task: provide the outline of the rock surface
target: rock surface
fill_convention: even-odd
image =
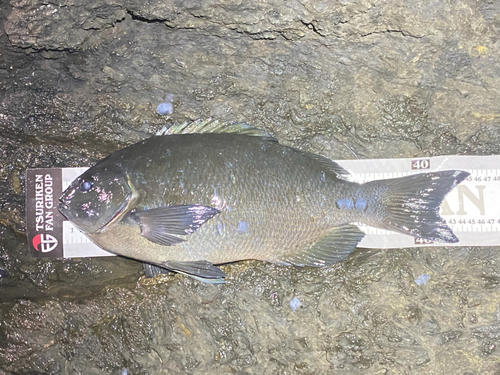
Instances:
[[[167,374],[248,373],[263,374],[360,373],[491,374],[500,372],[498,349],[500,338],[500,257],[498,248],[429,248],[376,251],[357,250],[348,260],[327,269],[286,268],[252,261],[223,266],[230,282],[217,286],[205,285],[179,275],[150,280],[140,278],[141,264],[120,258],[47,261],[30,258],[25,235],[24,208],[25,171],[27,167],[86,166],[120,147],[144,138],[170,123],[209,117],[230,121],[245,121],[270,132],[283,143],[335,159],[428,156],[443,154],[500,154],[500,4],[496,1],[474,0],[410,2],[402,0],[288,1],[103,1],[68,0],[55,3],[35,0],[13,0],[0,6],[0,205],[0,372],[11,373],[132,373]],[[173,114],[161,117],[155,109],[172,94]],[[414,283],[422,273],[431,276],[425,286]],[[296,297],[303,303],[293,312],[289,302]]]

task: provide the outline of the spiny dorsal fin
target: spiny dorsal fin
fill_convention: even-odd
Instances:
[[[234,133],[247,135],[261,137],[267,140],[278,141],[266,132],[244,122],[220,122],[212,119],[204,120],[200,119],[192,122],[188,122],[178,125],[174,125],[169,128],[163,127],[156,135],[190,134],[197,133]]]

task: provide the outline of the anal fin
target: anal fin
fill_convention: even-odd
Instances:
[[[298,266],[308,266],[317,267],[328,266],[343,260],[350,254],[365,235],[357,226],[351,225],[343,225],[334,228],[325,236],[309,246],[299,253],[297,253],[280,261],[285,264],[290,264]]]

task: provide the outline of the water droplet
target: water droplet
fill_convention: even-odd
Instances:
[[[415,283],[420,286],[423,285],[425,285],[430,279],[430,275],[426,273],[425,273],[421,275],[416,279],[415,278]]]

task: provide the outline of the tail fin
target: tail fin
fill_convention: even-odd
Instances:
[[[369,195],[377,197],[376,201],[368,209],[367,215],[369,220],[367,224],[381,228],[391,230],[419,238],[440,242],[456,243],[458,239],[439,215],[439,207],[446,195],[457,185],[469,176],[469,172],[451,170],[445,171],[417,174],[400,178],[372,181],[363,185]]]

